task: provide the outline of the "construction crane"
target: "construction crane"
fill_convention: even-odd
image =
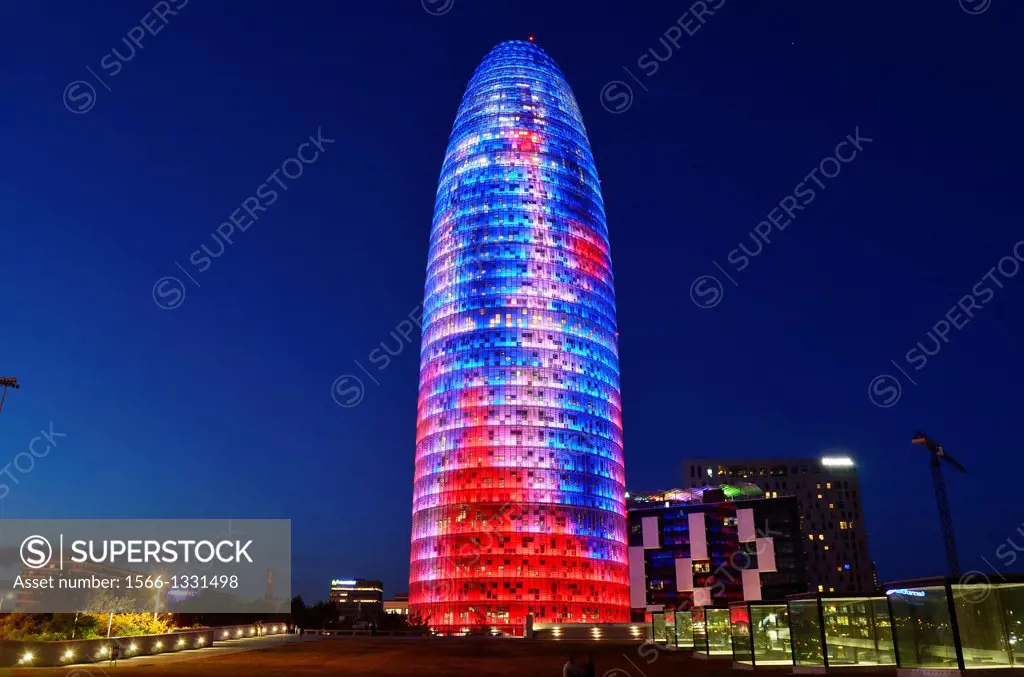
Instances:
[[[963,473],[967,472],[966,468],[946,452],[942,446],[922,432],[916,432],[911,443],[924,445],[931,455],[931,465],[933,482],[945,544],[949,575],[956,577],[960,577],[960,567],[954,532],[945,484],[940,461],[944,461]]]
[[[0,377],[0,388],[2,388],[2,394],[0,394],[0,413],[2,411],[8,388],[12,388],[16,390],[21,388],[16,377]]]

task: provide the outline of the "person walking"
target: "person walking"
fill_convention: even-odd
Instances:
[[[110,664],[116,667],[117,662],[120,657],[120,647],[119,643],[115,642],[111,645],[110,654]]]
[[[578,667],[575,663],[575,657],[573,654],[569,654],[563,668],[562,677],[580,677]]]

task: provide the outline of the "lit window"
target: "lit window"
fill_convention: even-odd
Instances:
[[[834,503],[830,503],[829,505],[829,509],[831,510],[834,509]]]
[[[814,539],[814,535],[812,534],[808,534],[808,536],[809,540],[813,541]]]
[[[825,545],[824,548],[825,551],[828,551],[829,550],[829,546],[827,545]]]
[[[823,592],[824,590],[823,585],[819,585],[818,588],[818,592]]]
[[[830,587],[829,590],[830,593],[835,592],[835,591],[834,587]]]
[[[818,539],[822,541],[824,540],[824,535],[821,533],[818,534]]]
[[[843,521],[840,521],[839,524],[840,529],[842,530],[846,530],[847,528],[847,522]]]

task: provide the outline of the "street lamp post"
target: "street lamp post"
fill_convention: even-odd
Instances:
[[[16,377],[0,377],[0,403],[0,413],[2,410],[8,388],[21,389]]]

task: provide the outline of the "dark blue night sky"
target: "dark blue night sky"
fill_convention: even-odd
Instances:
[[[680,461],[693,456],[812,456],[843,449],[859,460],[872,553],[882,580],[942,573],[944,557],[926,455],[909,440],[919,426],[946,445],[972,472],[948,479],[964,569],[1004,564],[994,553],[1024,520],[1019,489],[1024,278],[1012,250],[1024,238],[1019,35],[1024,9],[1016,0],[857,2],[707,0],[697,20],[689,2],[605,3],[477,0],[380,2],[168,0],[156,25],[152,2],[82,3],[9,0],[0,7],[4,161],[0,168],[0,372],[22,380],[0,414],[0,464],[7,464],[3,517],[291,517],[295,592],[323,599],[331,576],[382,577],[388,594],[406,590],[418,364],[418,332],[407,332],[422,295],[435,187],[456,108],[473,68],[495,43],[531,35],[560,65],[578,96],[603,184],[617,286],[627,478],[634,489],[680,484]],[[183,280],[185,296],[179,308],[162,311],[154,302],[154,284],[167,275]],[[221,256],[189,260],[233,214],[238,224]],[[61,436],[46,457],[12,462],[50,422]],[[849,163],[823,162],[859,128],[862,149]],[[122,40],[148,14],[150,27],[133,54]],[[358,375],[367,386],[357,407],[342,408],[356,396],[344,374]],[[163,303],[182,300],[172,280],[156,290]],[[793,195],[803,208],[789,220],[778,205]],[[257,220],[243,206],[263,189]],[[810,201],[795,194],[801,182],[817,191]]]

